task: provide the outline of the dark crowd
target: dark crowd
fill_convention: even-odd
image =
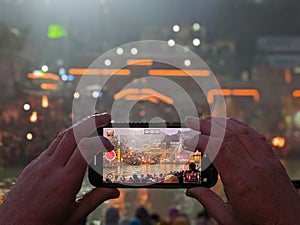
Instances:
[[[105,213],[104,220],[104,225],[191,225],[193,220],[195,225],[213,225],[216,223],[206,210],[205,208],[198,212],[196,218],[190,218],[183,212],[177,207],[172,205],[173,206],[169,206],[166,218],[161,217],[160,213],[149,213],[145,207],[138,207],[135,212],[135,216],[132,218],[125,216],[121,216],[118,208],[111,207],[107,209]],[[89,222],[85,221],[82,225],[94,225],[96,221]]]

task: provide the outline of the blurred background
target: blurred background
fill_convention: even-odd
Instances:
[[[0,0],[0,195],[0,203],[24,166],[43,151],[58,133],[72,124],[73,115],[72,110],[73,101],[97,100],[97,112],[110,112],[113,102],[117,100],[125,103],[133,99],[125,95],[117,95],[125,85],[135,80],[151,75],[151,70],[160,70],[162,76],[172,80],[187,90],[195,105],[199,116],[212,115],[211,110],[222,94],[225,98],[227,114],[248,124],[264,135],[273,146],[292,179],[300,178],[300,6],[300,2],[296,0],[167,0],[161,1],[129,0],[125,1],[109,0],[63,0]],[[176,44],[192,51],[203,59],[217,78],[223,90],[216,91],[212,88],[208,100],[195,86],[191,79],[183,74],[179,74],[170,66],[154,62],[151,58],[145,58],[138,47],[127,48],[117,47],[123,44],[142,40],[162,40],[171,48]],[[122,216],[133,217],[138,206],[143,206],[151,213],[157,213],[163,218],[167,217],[169,205],[174,205],[183,213],[187,214],[191,221],[195,221],[197,213],[203,208],[194,201],[185,197],[183,190],[167,190],[127,189],[121,191],[121,197],[98,208],[88,219],[88,224],[97,224],[103,220],[106,209],[112,205],[119,209]],[[131,121],[148,121],[157,116],[171,122],[178,121],[178,113],[171,103],[176,102],[182,105],[181,111],[189,111],[184,108],[184,98],[169,99],[170,96],[158,97],[154,95],[136,103],[131,112]],[[114,74],[114,61],[110,58],[105,59],[100,70],[86,70],[97,57],[115,47],[115,56],[122,56],[127,64],[120,73]],[[106,87],[91,86],[82,92],[75,91],[77,84],[82,76],[103,77],[113,75]],[[174,56],[188,70],[197,70],[197,64],[179,54]],[[91,188],[85,179],[82,192],[85,192]],[[213,190],[222,194],[222,187],[220,183]],[[138,59],[143,59],[142,63],[128,63]]]

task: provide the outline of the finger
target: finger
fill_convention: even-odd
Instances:
[[[259,135],[259,138],[263,141],[267,141],[267,139],[262,135],[256,132],[253,128],[242,122],[233,118],[231,118],[227,119],[233,121],[241,126],[245,127],[249,129],[254,132],[258,137]],[[212,117],[207,117],[204,119],[211,120]],[[217,121],[218,118],[215,117]],[[225,118],[220,118],[223,119]]]
[[[53,155],[57,147],[63,138],[65,133],[63,132],[62,132],[57,135],[57,136],[51,143],[46,150],[44,154],[47,156],[49,156]]]
[[[225,129],[221,126],[217,125],[217,124],[205,119],[200,119],[196,117],[187,117],[185,120],[186,125],[192,129],[195,130],[199,131],[203,134],[214,137],[218,137],[220,138],[224,137],[226,129]]]
[[[202,119],[196,117],[189,116],[185,118],[185,124],[192,129],[198,131],[203,130],[200,132],[206,134],[210,133],[211,127],[211,123],[204,121],[202,123]]]
[[[215,166],[220,174],[222,181],[224,185],[230,185],[240,179],[247,176],[245,173],[244,167],[242,166],[237,157],[233,154],[228,146],[223,144],[218,152],[215,146],[219,146],[220,140],[201,134],[198,135],[184,141],[184,145],[190,148],[197,146],[198,149],[202,149]],[[210,140],[210,144],[208,144]]]
[[[220,224],[228,225],[232,225],[236,224],[236,223],[232,214],[225,203],[222,198],[215,193],[209,189],[200,187],[201,188],[192,188],[187,190],[186,195],[190,197],[194,198],[204,206],[216,221]]]
[[[262,162],[266,160],[266,156],[274,158],[275,154],[271,147],[267,145],[262,136],[258,134],[258,133],[248,126],[238,121],[233,119],[229,119],[227,123],[227,129],[233,133],[244,148],[252,158],[256,161],[262,161]],[[221,126],[225,125],[224,124],[222,120],[225,120],[222,118],[215,118],[214,122]]]
[[[109,151],[114,149],[114,147],[107,138],[106,138],[102,136],[97,136],[89,138],[84,138],[82,139],[67,163],[66,162],[65,168],[65,172],[68,174],[74,174],[74,178],[79,180],[83,179],[86,169],[88,163],[93,160],[94,156],[98,154],[100,152],[104,152]]]
[[[82,221],[93,211],[101,204],[105,201],[112,199],[118,198],[120,194],[118,190],[113,188],[95,188],[90,192],[86,194],[80,199],[79,198],[77,206],[70,220],[70,224],[72,224],[76,222],[78,224]]]
[[[82,138],[90,136],[96,129],[96,128],[107,125],[110,121],[112,117],[108,114],[97,114],[89,117],[80,122],[66,130],[62,139],[58,146],[53,155],[54,159],[58,161],[59,164],[65,165],[74,151],[77,145],[80,141]]]

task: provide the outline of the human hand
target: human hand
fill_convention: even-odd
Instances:
[[[96,188],[91,191],[78,200],[76,200],[76,195],[80,190],[87,166],[87,161],[90,161],[95,154],[101,151],[113,150],[113,145],[105,138],[101,136],[88,138],[93,132],[96,127],[100,127],[109,123],[111,118],[109,114],[96,114],[63,131],[38,158],[33,161],[25,168],[0,208],[0,225],[14,225],[18,224],[35,225],[55,225],[66,224],[71,225],[79,224],[99,205],[103,202],[109,199],[119,197],[119,190],[111,188]]]
[[[249,224],[254,225],[281,225],[300,224],[300,199],[285,170],[271,147],[264,138],[248,126],[234,119],[228,119],[226,128],[223,126],[224,122],[224,118],[210,118],[200,119],[189,117],[186,120],[186,124],[193,129],[201,131],[201,134],[187,140],[183,143],[188,147],[196,147],[204,150],[208,142],[209,136],[211,136],[212,143],[218,143],[222,142],[221,148],[213,162],[220,174],[227,200],[226,202],[214,192],[206,188],[193,188],[187,190],[187,195],[196,199],[205,206],[209,212],[216,220],[219,224],[226,225],[236,225],[240,224],[245,225]],[[221,131],[225,132],[224,140],[218,139],[218,132],[211,134],[211,126],[216,126]]]

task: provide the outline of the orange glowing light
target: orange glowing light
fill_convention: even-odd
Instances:
[[[46,95],[43,95],[42,98],[42,107],[44,108],[48,108],[49,107],[49,103],[48,98]]]
[[[41,76],[37,76],[32,73],[30,73],[26,76],[30,79],[49,79],[53,80],[58,81],[60,80],[59,76],[51,73],[45,73]]]
[[[26,134],[26,139],[30,141],[33,140],[33,134],[29,132],[29,133]]]
[[[210,89],[212,90],[208,91],[207,98],[208,103],[211,104],[214,102],[214,97],[217,96],[223,95],[224,96],[230,96],[231,94],[231,90],[229,89]]]
[[[0,191],[0,205],[3,203],[5,194],[4,193],[4,192],[1,188]]]
[[[119,92],[114,95],[114,99],[118,100],[119,99],[125,97],[126,95],[133,94],[139,94],[139,89],[129,88],[127,89],[125,89]]]
[[[271,142],[274,147],[278,147],[281,148],[285,146],[286,141],[284,137],[276,136],[278,137],[274,137]]]
[[[99,69],[81,68],[71,68],[70,70],[69,68],[69,73],[73,75],[114,75],[123,76],[127,76],[131,74],[131,70],[127,69]]]
[[[254,89],[216,89],[211,89],[207,94],[207,100],[209,104],[212,104],[214,101],[214,97],[217,96],[248,96],[253,97],[254,101],[259,101],[260,97],[260,94],[258,90]]]
[[[287,83],[291,83],[292,77],[292,76],[291,72],[289,68],[287,68],[284,70],[285,82]]]
[[[153,61],[149,59],[128,59],[127,61],[127,65],[142,66],[149,66],[153,65]]]
[[[115,100],[118,100],[122,98],[125,98],[125,100],[132,101],[137,101],[141,100],[150,101],[156,104],[160,101],[164,102],[167,104],[172,105],[174,101],[173,100],[173,99],[162,94],[154,90],[149,88],[139,89],[130,88],[120,91],[120,92],[115,94],[114,97]]]
[[[294,98],[296,98],[300,97],[300,90],[294,90],[292,94]]]
[[[254,89],[233,89],[232,91],[232,95],[235,96],[252,96],[254,100],[255,101],[259,101],[260,97],[260,95],[258,91]]]
[[[210,75],[210,71],[208,70],[180,70],[176,69],[172,70],[168,69],[152,69],[148,71],[148,74],[152,76],[201,76],[205,77]]]
[[[40,85],[41,89],[46,90],[56,90],[58,88],[57,85],[53,84],[45,83],[43,83]]]
[[[33,123],[37,122],[38,118],[38,115],[36,111],[33,111],[31,115],[30,116],[29,120],[32,124]]]

